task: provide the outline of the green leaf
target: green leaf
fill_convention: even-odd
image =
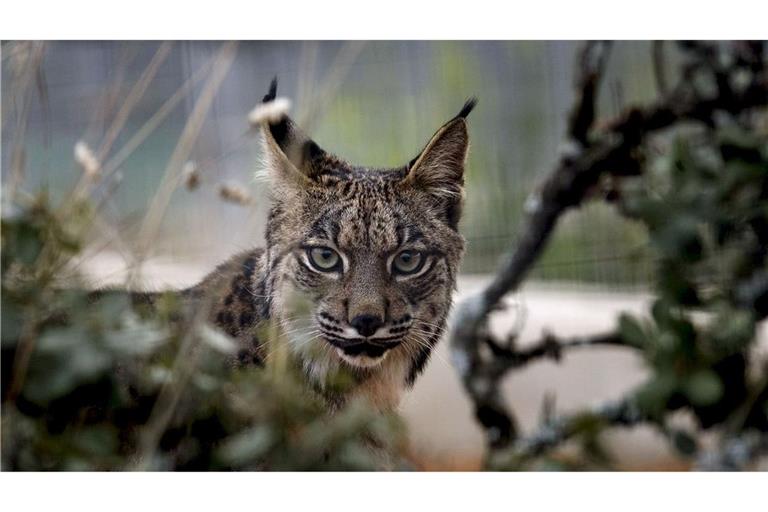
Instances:
[[[101,319],[114,321],[118,319],[127,311],[131,309],[131,303],[129,294],[125,292],[116,290],[109,290],[102,293],[96,302],[91,306],[90,310],[98,315]]]
[[[665,408],[668,401],[676,390],[676,380],[672,374],[664,372],[654,375],[643,385],[636,391],[636,399],[638,407],[649,414],[654,416],[660,414]]]
[[[698,450],[698,443],[692,436],[683,430],[675,429],[672,433],[672,442],[675,448],[682,454],[686,456],[691,456],[696,454]]]
[[[118,438],[118,431],[113,427],[106,425],[101,425],[79,430],[72,438],[73,443],[76,448],[91,456],[106,456],[114,454],[117,451],[119,443]]]
[[[695,305],[699,303],[699,299],[697,291],[692,281],[685,274],[684,267],[676,262],[664,265],[656,277],[659,288],[664,297],[669,300],[680,305]]]
[[[651,309],[652,316],[657,325],[662,326],[668,325],[672,320],[672,316],[670,310],[671,305],[669,301],[662,298],[655,300]]]
[[[23,315],[22,308],[20,307],[7,297],[3,297],[2,300],[0,318],[2,323],[0,326],[0,334],[3,348],[15,346],[18,342],[22,329],[24,320]]]
[[[646,345],[647,336],[639,322],[634,318],[628,314],[622,313],[619,318],[619,332],[623,340],[629,344],[638,347],[642,347]]]
[[[122,325],[104,332],[103,334],[106,346],[117,354],[126,356],[137,355],[147,355],[155,351],[170,338],[170,332],[168,328],[159,326],[155,322],[142,320],[130,309],[123,314]]]
[[[683,386],[683,391],[692,403],[697,406],[708,406],[714,404],[722,397],[723,391],[723,386],[721,381],[717,374],[710,370],[701,370],[694,373],[687,378]]]
[[[23,394],[30,400],[39,404],[43,404],[67,394],[81,384],[91,382],[108,371],[112,365],[112,361],[108,354],[97,346],[86,331],[78,327],[53,329],[46,332],[39,338],[36,352],[33,355]]]
[[[227,464],[237,467],[250,463],[257,463],[260,458],[264,456],[277,439],[277,437],[269,426],[265,425],[260,425],[229,438],[222,444],[218,451],[219,457]]]
[[[751,312],[742,310],[735,310],[730,308],[717,316],[711,327],[711,333],[712,339],[718,348],[724,349],[729,351],[734,350],[740,350],[752,340],[755,334],[755,323],[754,316]]]
[[[34,263],[39,256],[43,246],[43,235],[38,227],[25,221],[15,223],[10,233],[4,234],[4,238],[8,237],[9,247],[3,251],[10,250],[10,256],[14,259],[26,265],[30,265]]]
[[[235,353],[237,349],[237,346],[234,340],[219,330],[206,324],[199,326],[198,334],[204,343],[211,348],[223,354],[227,355]]]
[[[700,237],[699,228],[699,221],[693,216],[679,212],[674,212],[675,216],[668,220],[655,234],[653,238],[654,243],[667,257],[689,263],[700,260],[702,256],[703,245]]]

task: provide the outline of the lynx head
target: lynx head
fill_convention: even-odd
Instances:
[[[476,102],[470,99],[458,115],[440,127],[418,156],[404,166],[390,169],[375,169],[352,165],[323,150],[286,117],[263,124],[267,167],[272,185],[272,204],[267,231],[268,289],[272,299],[270,315],[281,321],[292,349],[299,355],[305,370],[321,384],[328,372],[344,368],[363,380],[384,373],[409,386],[425,364],[444,327],[465,242],[457,230],[463,200],[464,164],[468,149],[467,116]],[[275,98],[275,81],[265,101]]]

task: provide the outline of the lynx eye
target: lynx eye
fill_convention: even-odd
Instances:
[[[397,273],[403,275],[407,275],[415,273],[420,270],[423,264],[424,258],[420,252],[410,250],[406,250],[399,253],[394,259],[392,263],[393,273]]]
[[[326,247],[314,247],[308,249],[307,252],[309,260],[316,269],[322,272],[328,272],[341,270],[341,259],[338,253],[333,249]]]

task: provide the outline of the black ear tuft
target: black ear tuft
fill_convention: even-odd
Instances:
[[[305,145],[305,150],[307,155],[310,160],[315,160],[313,159],[319,158],[325,155],[325,151],[320,148],[314,141],[308,140]]]
[[[476,106],[478,101],[476,97],[472,97],[467,100],[459,113],[455,118],[466,118]]]
[[[289,130],[288,120],[284,117],[277,122],[268,122],[269,129],[278,144],[283,146]],[[277,78],[276,76],[271,80],[269,91],[263,98],[262,102],[267,103],[275,100],[277,91]]]
[[[275,76],[271,82],[268,94],[264,96],[262,102],[265,103],[275,100],[276,96],[277,88],[277,77]]]

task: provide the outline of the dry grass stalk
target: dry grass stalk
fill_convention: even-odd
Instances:
[[[190,191],[194,191],[199,187],[201,180],[199,169],[194,161],[189,161],[184,164],[182,171],[182,181],[187,189]]]
[[[230,42],[222,45],[211,73],[189,117],[177,144],[166,167],[162,181],[157,192],[153,198],[141,226],[137,243],[136,257],[139,264],[135,266],[129,278],[129,285],[137,280],[140,264],[146,256],[159,231],[162,220],[178,181],[182,166],[189,156],[200,132],[204,121],[216,95],[235,58],[237,47],[237,42]]]
[[[46,44],[42,42],[16,42],[12,48],[14,51],[9,63],[11,71],[10,95],[7,99],[5,93],[2,101],[11,104],[15,112],[14,126],[11,144],[10,176],[4,193],[13,198],[24,180],[26,158],[25,143],[28,121],[28,115],[35,89],[33,82],[38,79],[46,49]],[[0,116],[0,122],[5,123],[5,115]]]
[[[109,175],[120,167],[127,159],[160,125],[174,109],[192,90],[195,85],[201,81],[204,77],[209,76],[211,68],[216,61],[217,56],[214,56],[197,69],[193,75],[186,79],[176,92],[164,102],[161,106],[135,133],[104,165],[104,174]]]
[[[329,103],[343,83],[352,66],[364,48],[366,43],[365,41],[349,41],[340,49],[336,57],[325,73],[326,78],[319,88],[312,101],[306,101],[307,109],[297,115],[297,123],[307,131],[311,131],[313,121],[316,120]]]
[[[74,147],[74,156],[75,160],[82,169],[86,178],[92,181],[98,178],[101,172],[101,167],[100,163],[89,146],[83,141],[78,141]]]
[[[130,114],[143,96],[155,77],[160,67],[169,55],[172,46],[172,42],[164,42],[160,46],[150,62],[136,83],[130,91],[107,132],[101,145],[98,151],[99,160],[103,160],[109,152],[115,140],[125,124]]]

